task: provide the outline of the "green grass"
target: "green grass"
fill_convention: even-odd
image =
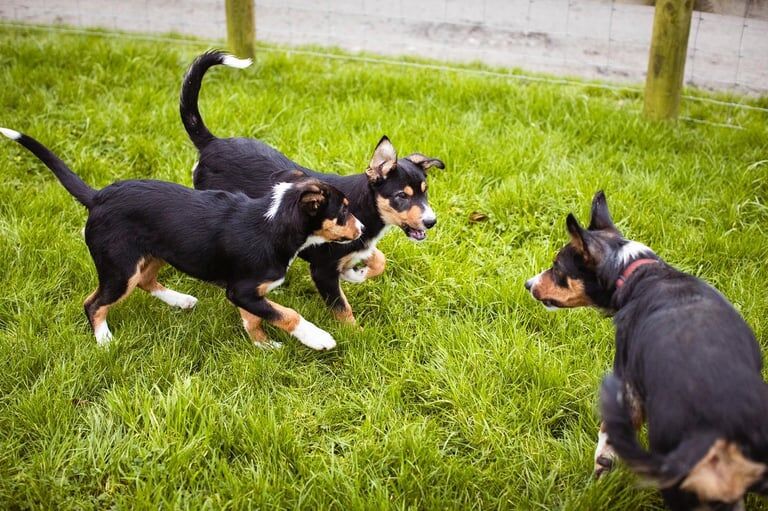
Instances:
[[[204,118],[215,134],[259,137],[306,166],[345,174],[361,172],[381,134],[388,134],[402,155],[417,151],[444,159],[448,168],[430,174],[431,200],[440,221],[425,243],[414,244],[395,231],[379,243],[389,260],[385,275],[371,282],[344,286],[364,331],[336,325],[312,287],[305,262],[298,261],[273,297],[331,332],[340,342],[331,353],[314,353],[271,328],[270,335],[286,343],[284,350],[265,352],[251,347],[236,312],[220,290],[167,269],[161,278],[168,286],[201,298],[195,311],[175,311],[139,291],[113,310],[109,320],[116,339],[110,350],[99,350],[83,318],[82,301],[95,286],[95,274],[80,233],[86,214],[39,161],[7,139],[0,148],[0,508],[373,509],[660,509],[660,500],[624,469],[597,483],[590,478],[597,423],[596,390],[613,357],[613,326],[595,310],[548,313],[525,293],[523,281],[546,266],[565,239],[564,218],[570,210],[585,220],[593,192],[605,188],[616,222],[630,236],[652,246],[665,260],[712,283],[736,304],[767,348],[768,115],[702,104],[685,105],[685,115],[708,121],[740,124],[743,131],[689,123],[652,125],[640,119],[641,102],[635,95],[587,87],[532,84],[454,73],[374,65],[268,52],[247,70],[216,68],[206,77],[201,102]],[[151,42],[0,27],[0,125],[31,134],[52,148],[88,182],[99,187],[118,179],[152,177],[190,185],[195,153],[178,119],[177,100],[182,73],[204,45]],[[488,214],[487,222],[470,223],[473,210]],[[768,509],[754,498],[752,509]]]

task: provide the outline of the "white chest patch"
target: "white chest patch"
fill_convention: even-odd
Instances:
[[[350,259],[345,266],[349,268],[353,267],[363,260],[367,260],[372,254],[375,249],[378,242],[379,241],[395,226],[392,225],[385,225],[379,233],[369,241],[364,249],[349,254]]]
[[[289,267],[301,251],[311,246],[327,243],[329,241],[324,238],[320,236],[310,235],[306,240],[299,248],[290,260],[288,264],[288,268]]]
[[[653,252],[650,248],[643,244],[636,241],[630,241],[621,247],[619,256],[623,264],[625,264],[629,261],[636,258],[642,254],[652,254]]]

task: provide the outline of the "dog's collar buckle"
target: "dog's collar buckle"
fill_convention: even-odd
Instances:
[[[628,266],[624,270],[616,282],[616,289],[622,287],[632,274],[640,267],[644,265],[654,263],[658,263],[658,260],[654,259],[646,258],[642,258],[634,261]]]

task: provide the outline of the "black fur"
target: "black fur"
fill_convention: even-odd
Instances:
[[[600,191],[594,198],[590,228],[585,231],[571,214],[566,222],[572,241],[559,252],[552,270],[583,283],[596,304],[612,313],[616,331],[616,349],[613,372],[604,380],[601,391],[602,416],[610,445],[633,470],[652,479],[660,486],[667,505],[673,509],[693,509],[703,505],[713,509],[731,509],[737,502],[700,501],[696,493],[682,489],[681,484],[718,439],[736,446],[746,459],[768,465],[768,387],[761,377],[762,364],[759,346],[750,328],[729,302],[716,290],[699,279],[671,267],[648,249],[634,250],[632,258],[624,258],[622,250],[628,243],[611,221],[604,195]],[[637,440],[626,388],[638,401],[647,420],[650,452],[641,447]],[[641,258],[656,261],[638,267],[627,277],[623,286],[617,288],[616,281],[633,261]],[[767,483],[764,476],[751,489],[760,489]]]
[[[355,221],[347,210],[344,196],[331,186],[312,179],[299,180],[285,194],[277,214],[271,221],[264,218],[271,205],[271,198],[252,199],[243,194],[220,191],[199,191],[171,183],[146,180],[120,181],[97,191],[89,187],[49,150],[31,137],[22,135],[17,142],[31,151],[51,169],[65,186],[89,211],[85,232],[85,238],[99,276],[99,288],[86,304],[86,312],[93,327],[94,315],[99,308],[113,304],[130,291],[128,281],[136,275],[139,262],[147,258],[162,260],[190,276],[226,287],[227,297],[237,306],[268,321],[277,321],[281,315],[264,297],[256,292],[257,286],[282,279],[290,261],[309,236],[322,230],[324,220],[331,220],[337,224]]]
[[[86,208],[92,208],[94,197],[98,192],[80,179],[71,169],[53,153],[44,146],[34,139],[21,134],[21,138],[16,141],[25,147],[42,161],[56,176],[67,191]]]
[[[429,210],[427,192],[420,187],[426,180],[426,170],[432,167],[445,168],[442,161],[416,154],[393,160],[391,168],[383,176],[377,168],[369,168],[366,173],[346,176],[317,172],[297,164],[275,149],[258,140],[243,138],[216,139],[205,127],[196,105],[203,75],[212,66],[223,63],[224,53],[213,51],[199,56],[191,65],[183,81],[180,104],[182,122],[199,152],[199,161],[193,173],[194,186],[198,189],[213,189],[242,192],[253,198],[268,196],[276,183],[311,177],[332,185],[346,195],[350,201],[350,211],[365,225],[364,234],[356,242],[345,245],[317,245],[304,250],[298,255],[308,261],[313,280],[326,303],[337,312],[347,307],[339,285],[340,272],[339,265],[343,258],[353,253],[375,248],[375,243],[391,220],[382,215],[376,201],[382,199],[397,212],[404,212],[413,207],[419,208],[422,215]],[[422,217],[413,225],[396,223],[410,238],[423,239],[426,230],[434,226],[435,220]],[[378,144],[374,159],[382,148],[389,148],[394,156],[394,149],[385,136]],[[412,196],[405,196],[403,190],[409,186],[414,192]]]
[[[191,66],[185,78],[180,98],[180,109],[184,126],[190,138],[199,151],[215,138],[204,124],[197,105],[202,78],[207,69],[215,65],[223,64],[225,53],[214,51],[210,51],[199,56],[195,61],[196,65]]]

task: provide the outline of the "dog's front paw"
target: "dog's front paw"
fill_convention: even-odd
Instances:
[[[162,288],[151,292],[152,295],[169,305],[173,307],[177,307],[183,309],[191,309],[197,304],[198,299],[193,296],[185,294],[169,289]]]
[[[336,342],[331,335],[305,319],[301,318],[297,326],[291,333],[303,344],[315,350],[330,350],[336,346]]]
[[[614,466],[617,456],[614,450],[608,443],[607,435],[601,432],[598,436],[598,444],[594,456],[594,468],[593,473],[594,477],[598,479],[603,475],[611,471]]]
[[[340,275],[341,280],[352,283],[361,283],[365,281],[367,277],[368,271],[368,266],[363,267],[358,269],[352,268],[347,269],[343,271]]]
[[[184,294],[180,294],[178,301],[176,302],[176,306],[182,309],[190,309],[195,307],[198,302],[197,298],[193,296]]]
[[[103,347],[101,348],[107,347],[113,338],[112,334],[107,325],[104,321],[96,330],[94,333],[98,346]]]
[[[594,464],[594,469],[593,474],[596,479],[598,479],[603,475],[611,471],[613,468],[615,460],[615,454],[614,457],[603,456],[596,457]]]

